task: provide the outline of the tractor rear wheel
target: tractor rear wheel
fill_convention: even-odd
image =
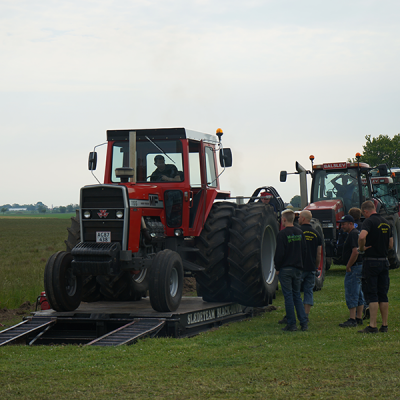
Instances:
[[[158,252],[153,260],[151,268],[149,272],[149,293],[151,305],[155,311],[162,312],[166,312],[175,311],[179,306],[181,300],[183,288],[183,265],[182,260],[178,253],[168,249]]]
[[[321,225],[320,221],[314,218],[312,218],[310,222],[312,228],[316,230],[322,241],[321,252],[321,258],[319,266],[317,266],[317,270],[319,274],[315,279],[315,284],[314,289],[315,291],[320,290],[323,286],[324,278],[325,280],[326,266],[325,245],[322,225]]]
[[[59,251],[51,256],[47,262],[45,268],[44,280],[45,292],[51,308],[57,311],[72,311],[78,308],[81,301],[82,289],[82,277],[74,274],[71,264],[72,258],[71,253],[63,251]]]
[[[278,233],[278,224],[274,212],[263,204],[256,203],[241,206],[235,210],[235,214],[232,220],[232,226],[230,233],[229,249],[230,249],[228,260],[231,292],[235,300],[243,305],[257,307],[261,307],[270,304],[275,296],[278,282],[274,264],[274,258],[276,246],[276,237]]]
[[[212,207],[200,236],[196,240],[196,246],[199,251],[197,255],[196,263],[205,268],[205,271],[196,273],[197,294],[202,297],[204,301],[211,302],[223,302],[232,300],[229,288],[228,261],[228,254],[229,232],[232,222],[232,217],[236,207],[236,203],[224,202],[215,202]]]

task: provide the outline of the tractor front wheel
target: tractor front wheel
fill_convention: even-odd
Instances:
[[[71,265],[72,257],[70,252],[60,251],[51,256],[47,262],[45,267],[44,282],[45,291],[51,308],[57,311],[73,311],[80,305],[82,293],[82,277],[75,275]]]
[[[162,312],[166,312],[175,311],[179,306],[181,300],[183,288],[183,265],[182,260],[178,253],[168,249],[158,252],[153,260],[151,268],[149,272],[149,293],[151,305],[155,311]]]

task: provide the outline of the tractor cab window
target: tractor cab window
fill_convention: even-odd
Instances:
[[[136,142],[136,166],[135,170],[137,182],[179,182],[184,180],[182,145],[179,140],[161,140],[153,141],[141,140]],[[116,168],[129,166],[129,141],[114,142],[112,152],[112,161],[111,178],[112,182],[120,182],[120,179],[116,177],[115,172]]]
[[[373,188],[375,192],[375,196],[380,199],[385,207],[390,213],[394,213],[398,207],[397,192],[395,185],[390,183],[383,183],[381,184],[373,184]]]
[[[350,169],[345,171],[339,171],[335,170],[331,171],[327,170],[316,170],[313,182],[312,198],[312,202],[321,200],[338,199],[342,200],[346,212],[353,207],[360,207],[360,189],[356,169]],[[366,187],[362,187],[362,199],[365,200],[368,196],[368,190]],[[362,178],[365,177],[362,173]]]
[[[212,148],[207,146],[206,148],[205,146],[206,165],[206,169],[207,185],[210,187],[216,187],[217,185],[215,161],[214,153]]]

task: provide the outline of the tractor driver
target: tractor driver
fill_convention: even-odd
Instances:
[[[350,176],[343,174],[337,177],[331,181],[337,191],[337,196],[343,198],[344,204],[347,210],[351,209],[352,204],[352,200],[353,194],[357,186],[355,180]],[[342,184],[336,181],[341,177]]]
[[[154,163],[157,168],[151,175],[149,179],[153,182],[168,181],[182,181],[181,176],[177,169],[174,165],[170,164],[165,164],[165,158],[161,155],[157,155],[154,159]]]
[[[266,205],[269,205],[273,207],[275,213],[277,211],[275,205],[272,203],[270,203],[271,199],[273,199],[273,195],[270,193],[265,191],[260,194],[261,198],[261,202]]]

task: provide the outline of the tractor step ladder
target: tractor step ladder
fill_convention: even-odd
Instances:
[[[86,346],[113,346],[128,345],[141,338],[148,336],[154,336],[160,331],[165,324],[166,321],[162,319],[154,319],[147,318],[143,319],[138,319],[119,328],[109,333],[86,344]]]
[[[35,332],[39,332],[39,336],[41,332],[48,329],[56,323],[56,319],[52,318],[33,318],[24,321],[14,326],[4,330],[0,332],[0,346],[6,345],[11,343],[17,340],[22,339],[31,334]],[[33,344],[36,338],[33,341],[28,344]]]

